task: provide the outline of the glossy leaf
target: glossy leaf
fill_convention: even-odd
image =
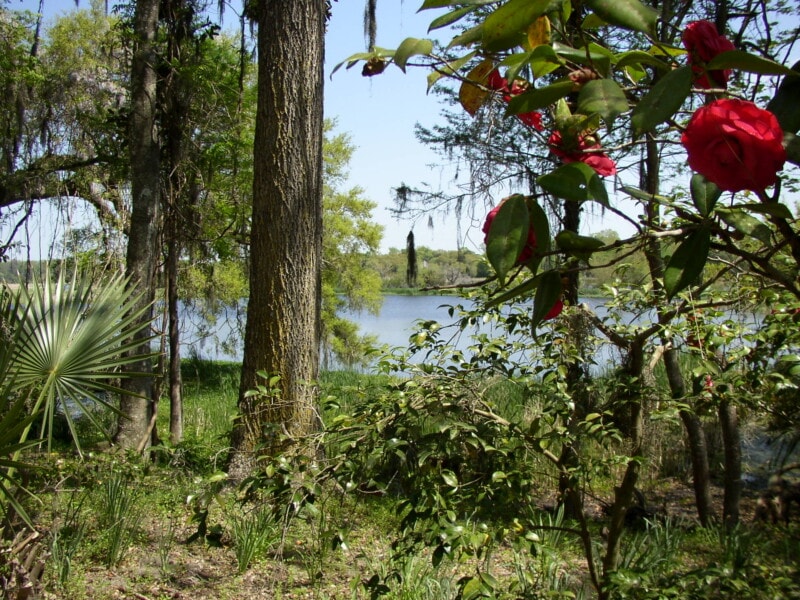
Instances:
[[[465,31],[461,34],[453,38],[448,45],[448,49],[460,46],[470,46],[481,41],[483,34],[483,25],[482,23]]]
[[[527,280],[503,293],[498,295],[491,299],[486,304],[486,308],[493,308],[530,292],[538,287],[542,279],[542,275],[540,274]]]
[[[733,208],[720,208],[716,212],[724,222],[738,231],[743,234],[756,239],[760,241],[764,244],[769,244],[771,240],[771,229],[763,222],[742,210]]]
[[[414,38],[406,38],[400,45],[394,53],[394,61],[401,70],[405,72],[408,59],[414,56],[425,55],[429,55],[433,50],[433,44],[431,40]]]
[[[433,71],[427,76],[428,92],[432,88],[439,79],[448,74],[453,74],[470,61],[475,55],[474,51],[466,55],[448,63]]]
[[[573,82],[569,81],[560,81],[542,88],[534,88],[523,93],[511,99],[507,107],[507,114],[521,114],[545,108],[573,92],[574,86]]]
[[[501,283],[505,281],[506,275],[515,265],[527,241],[529,225],[529,214],[524,197],[519,194],[506,199],[493,219],[488,234],[486,251],[488,260],[494,269]]]
[[[714,183],[709,181],[702,175],[698,174],[694,174],[691,179],[690,186],[691,197],[695,206],[700,214],[705,217],[709,216],[714,209],[715,204],[723,192]]]
[[[551,270],[541,274],[541,279],[536,291],[534,299],[534,305],[531,320],[531,328],[534,330],[560,299],[563,293],[563,288],[561,280],[561,274],[555,270]]]
[[[547,12],[552,0],[508,0],[486,18],[483,24],[483,47],[489,52],[502,51],[520,45],[527,41],[527,31],[530,25]]]
[[[628,102],[624,92],[616,82],[610,79],[599,79],[590,81],[583,86],[578,96],[578,112],[588,115],[598,113],[608,126],[612,124],[615,118],[628,110]]]
[[[542,15],[535,20],[528,28],[527,33],[527,41],[530,48],[533,49],[541,45],[550,45],[551,29],[550,19],[546,15]]]
[[[574,201],[594,200],[607,206],[609,201],[603,180],[591,167],[581,162],[575,162],[562,165],[550,173],[540,176],[536,182],[545,190],[557,197]]]
[[[460,6],[468,5],[477,7],[480,6],[493,3],[497,0],[425,0],[419,10],[420,11],[424,10]]]
[[[703,271],[709,253],[711,236],[709,229],[701,228],[690,233],[684,241],[677,248],[667,264],[664,275],[664,284],[666,292],[670,298],[696,281]]]
[[[740,204],[733,208],[740,208],[755,213],[778,217],[784,219],[793,219],[794,216],[789,208],[784,204],[777,202],[772,202],[768,203],[752,203]]]
[[[465,16],[476,10],[477,6],[465,6],[452,11],[433,20],[428,27],[428,32],[430,32],[440,28],[445,27],[460,20]]]
[[[776,116],[783,130],[787,132],[796,133],[800,130],[800,61],[792,66],[792,74],[785,77],[781,83],[775,95],[765,107]],[[796,164],[800,164],[800,151],[795,157],[789,159]]]
[[[794,76],[797,74],[786,66],[766,58],[748,53],[741,50],[731,50],[719,54],[706,64],[707,70],[714,70],[735,69],[763,75],[785,75]]]
[[[635,137],[650,131],[673,116],[679,109],[691,91],[692,77],[691,67],[685,66],[669,72],[656,83],[653,87],[632,110],[631,120]]]
[[[577,48],[560,43],[554,43],[553,48],[556,53],[561,59],[582,65],[588,66],[593,68],[603,75],[607,75],[610,71],[613,54],[601,47],[594,44],[584,47]]]
[[[466,78],[462,83],[459,90],[459,101],[466,112],[472,116],[474,116],[486,100],[491,93],[485,86],[489,75],[495,67],[493,61],[489,59],[485,59],[470,71]]]
[[[636,0],[586,0],[585,4],[596,14],[608,23],[632,30],[647,33],[655,38],[655,28],[658,17],[658,12]]]
[[[537,241],[537,254],[545,254],[550,251],[551,245],[551,237],[548,217],[545,211],[533,197],[527,197],[527,205],[531,221]]]

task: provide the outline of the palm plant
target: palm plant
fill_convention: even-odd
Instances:
[[[64,416],[79,455],[81,450],[75,419],[79,412],[93,425],[103,431],[93,408],[98,406],[118,412],[104,395],[124,392],[113,380],[136,375],[120,372],[119,367],[140,360],[141,356],[129,352],[142,342],[133,335],[150,324],[138,325],[137,320],[146,308],[132,311],[136,298],[121,275],[101,282],[93,282],[87,276],[76,273],[67,278],[62,271],[54,282],[45,267],[45,275],[28,285],[21,283],[13,293],[7,286],[0,288],[0,330],[3,342],[0,348],[0,472],[0,507],[5,511],[8,502],[27,521],[12,492],[18,485],[16,474],[21,453],[26,447],[46,440],[49,450],[52,439],[54,418],[58,404],[62,402]],[[32,426],[39,419],[43,440],[28,440]]]

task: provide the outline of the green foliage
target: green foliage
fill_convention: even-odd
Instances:
[[[271,508],[267,506],[261,506],[250,509],[242,514],[230,513],[226,516],[231,527],[231,533],[239,572],[243,573],[256,561],[265,557],[271,549],[277,547],[281,537],[280,527]]]

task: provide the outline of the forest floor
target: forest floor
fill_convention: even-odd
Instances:
[[[39,598],[78,600],[132,599],[143,600],[323,599],[328,600],[367,598],[371,596],[363,584],[375,575],[385,578],[392,563],[390,543],[398,520],[392,502],[377,500],[362,502],[336,501],[327,505],[328,520],[297,522],[284,534],[282,555],[278,556],[274,548],[240,571],[228,513],[221,507],[232,504],[221,495],[209,511],[207,538],[187,543],[197,529],[193,511],[184,499],[193,482],[173,479],[167,471],[141,479],[147,488],[137,495],[135,535],[126,541],[117,564],[105,565],[106,541],[96,522],[84,522],[86,533],[68,561],[68,570],[61,583],[57,581],[65,560],[54,555],[52,532],[65,525],[70,509],[83,520],[93,520],[92,500],[78,501],[74,495],[64,504],[71,491],[65,488],[53,495],[51,508],[62,505],[58,517],[45,505],[39,515],[38,560],[45,566],[36,595],[26,596],[7,584],[5,597],[14,599]],[[476,560],[443,562],[435,571],[425,553],[400,568],[405,584],[417,587],[416,592],[395,598],[452,598],[458,578],[476,573]],[[667,518],[688,532],[696,526],[693,492],[684,482],[669,478],[646,492],[648,505],[660,518]],[[508,545],[500,544],[493,554],[491,572],[499,581],[513,576],[519,562]],[[565,545],[561,564],[573,582],[586,578],[586,566],[576,539]],[[742,519],[751,528],[758,491],[746,489],[742,501]],[[586,511],[599,533],[605,519],[602,500],[589,500]],[[346,544],[334,549],[331,542],[331,532],[344,532]],[[712,490],[716,513],[721,514],[722,490],[716,486]],[[552,498],[542,498],[543,508]],[[790,525],[796,536],[798,523]]]

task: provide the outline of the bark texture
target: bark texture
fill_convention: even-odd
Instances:
[[[250,290],[239,401],[240,414],[232,433],[232,455],[228,473],[235,481],[252,472],[258,454],[274,454],[315,428],[317,422],[315,381],[318,375],[321,295],[322,203],[323,67],[325,0],[261,0],[257,6],[258,34],[258,102],[255,139],[254,187],[250,254]],[[280,378],[277,388],[267,397],[246,396],[246,392],[265,382],[258,377],[259,370]]]
[[[159,0],[137,0],[134,27],[136,46],[132,59],[130,136],[132,212],[126,261],[126,269],[130,285],[141,293],[140,303],[151,304],[154,297],[155,273],[159,256],[158,236],[160,224],[160,153],[156,123],[157,85],[155,41],[158,28]],[[142,377],[123,378],[123,387],[132,393],[121,396],[120,407],[122,414],[113,440],[123,448],[142,450],[148,443],[154,420],[152,394],[153,382],[150,356],[149,329],[145,328],[139,335],[142,342],[137,351],[143,358],[129,370],[146,374]],[[152,308],[140,318],[152,321]]]

